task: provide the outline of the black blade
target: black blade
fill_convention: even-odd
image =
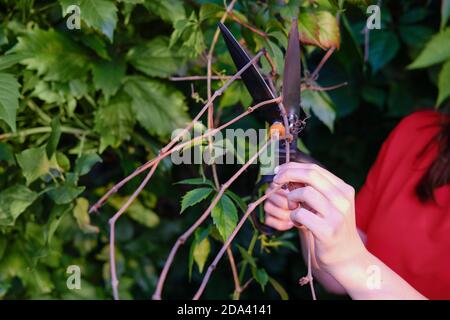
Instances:
[[[255,103],[257,103],[275,98],[275,96],[257,68],[253,65],[244,71],[241,76],[242,80],[253,99]],[[220,30],[234,63],[238,70],[245,66],[251,59],[227,27],[223,24],[219,23]],[[263,107],[259,113],[262,114],[264,119],[269,122],[279,121],[280,116],[278,108],[276,104]]]
[[[301,75],[300,48],[298,28],[298,24],[297,19],[293,19],[291,29],[289,35],[287,52],[286,53],[284,71],[282,94],[283,98],[283,103],[290,117],[296,116],[300,117],[300,97]]]

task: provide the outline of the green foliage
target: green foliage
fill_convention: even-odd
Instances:
[[[0,298],[21,298],[102,299],[111,298],[109,265],[108,220],[128,198],[139,182],[139,177],[130,182],[95,215],[88,215],[88,207],[110,187],[140,165],[156,155],[175,129],[184,127],[197,112],[207,94],[205,81],[190,83],[170,82],[170,76],[206,75],[204,57],[212,41],[219,20],[224,12],[223,1],[139,0],[0,0]],[[334,91],[319,92],[307,90],[302,93],[302,105],[311,115],[300,144],[335,173],[353,185],[360,186],[386,134],[400,118],[418,108],[447,104],[450,96],[449,1],[421,4],[411,1],[383,1],[382,30],[370,30],[368,63],[364,62],[364,29],[368,1],[308,1],[292,0],[284,2],[238,0],[233,12],[237,18],[268,35],[262,37],[230,19],[225,22],[251,54],[266,47],[279,73],[274,85],[280,90],[290,19],[298,15],[303,55],[303,75],[311,74],[328,47],[339,47],[311,85],[330,86],[347,81],[348,85]],[[117,265],[121,298],[149,298],[154,290],[158,274],[171,246],[177,238],[204,210],[218,191],[209,178],[207,166],[175,166],[168,160],[162,162],[152,181],[117,223],[116,238]],[[309,298],[307,290],[299,289],[297,279],[304,270],[289,234],[276,237],[260,236],[248,221],[234,242],[232,250],[238,266],[241,283],[254,279],[243,297],[286,298]],[[166,289],[168,298],[186,298],[191,291],[184,285],[172,285],[173,281],[189,277],[197,284],[208,263],[236,226],[251,199],[250,195],[257,175],[255,165],[224,194],[212,212],[212,216],[191,238],[189,257],[175,264]],[[237,81],[215,103],[216,115],[220,114],[222,122],[235,116],[253,103],[242,82]],[[233,290],[229,266],[216,269],[207,298],[227,298]],[[213,75],[231,75],[236,70],[220,36],[213,55]],[[73,291],[66,288],[67,268],[76,264],[82,269],[82,290]],[[81,12],[81,30],[68,30],[66,22],[74,16],[69,5],[78,5]],[[253,114],[234,125],[243,129],[265,127]],[[219,172],[222,184],[236,168],[221,165]],[[271,70],[269,63],[262,58],[261,69],[267,75]],[[219,88],[224,82],[213,81],[213,89]]]

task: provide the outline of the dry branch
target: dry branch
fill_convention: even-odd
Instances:
[[[192,234],[210,215],[213,209],[217,204],[225,192],[234,181],[253,163],[257,160],[257,159],[272,142],[272,139],[266,142],[248,161],[225,183],[224,183],[215,197],[209,206],[187,231],[180,236],[171,250],[162,271],[154,294],[152,299],[160,300],[161,298],[163,287],[169,270],[172,264],[178,250],[186,241]]]
[[[232,242],[241,228],[244,223],[248,218],[250,214],[254,211],[256,207],[266,200],[266,199],[272,195],[283,186],[279,185],[274,188],[269,192],[254,202],[249,205],[247,210],[232,233],[226,241],[221,249],[211,264],[208,268],[206,273],[200,286],[193,299],[198,300],[201,296],[207,284],[212,273],[225,252]]]
[[[131,174],[115,185],[92,206],[89,211],[90,213],[95,212],[102,206],[111,195],[115,193],[124,185],[129,181],[138,175],[150,168],[154,162],[158,159],[162,160],[161,155],[167,153],[194,125],[201,117],[206,111],[216,98],[223,94],[224,91],[246,70],[252,65],[263,55],[265,51],[263,49],[232,77],[218,90],[217,90],[192,121],[188,125],[188,126],[178,133],[160,152],[159,156],[149,161],[137,169]],[[260,106],[265,105],[261,103],[252,108],[255,109]],[[227,123],[230,124],[231,121]]]

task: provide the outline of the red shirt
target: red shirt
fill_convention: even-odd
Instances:
[[[370,171],[365,184],[358,194],[356,201],[356,218],[358,227],[367,234],[367,249],[392,269],[428,299],[450,299],[450,183],[435,190],[435,202],[421,203],[415,193],[415,187],[438,153],[438,144],[433,142],[427,152],[420,156],[421,152],[440,130],[440,114],[432,111],[421,111],[406,117],[392,132],[383,145],[376,161]]]

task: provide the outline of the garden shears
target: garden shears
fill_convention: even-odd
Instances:
[[[289,144],[290,161],[308,163],[317,163],[317,161],[299,150],[297,146],[297,141],[298,135],[302,132],[306,125],[307,115],[301,106],[301,71],[300,46],[297,19],[293,19],[291,28],[288,39],[288,46],[286,51],[284,69],[282,92],[282,104],[286,111],[289,124],[289,133],[291,137]],[[255,103],[258,103],[276,98],[274,91],[275,89],[270,80],[266,81],[258,69],[256,65],[252,65],[241,74],[242,80]],[[226,45],[234,63],[238,70],[250,62],[251,58],[224,24],[218,23]],[[276,103],[266,106],[257,114],[271,124],[278,122],[283,123],[282,117],[278,105]],[[252,214],[252,219],[256,227],[262,232],[266,234],[273,234],[274,230],[262,224],[256,216]],[[278,156],[279,154],[279,163],[286,163],[286,139],[279,144]],[[271,182],[273,178],[273,174],[263,176],[257,187],[261,186],[261,184]]]

